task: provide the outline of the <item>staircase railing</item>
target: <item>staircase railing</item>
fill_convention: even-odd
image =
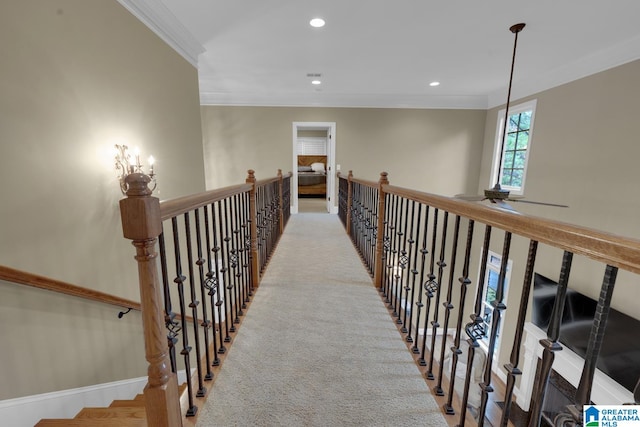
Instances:
[[[276,178],[257,181],[251,169],[245,183],[238,185],[163,202],[153,197],[147,185],[149,178],[142,174],[130,174],[127,178],[127,197],[120,202],[124,236],[133,241],[138,265],[146,355],[149,366],[149,380],[144,392],[148,425],[173,427],[182,425],[184,415],[189,417],[197,414],[196,400],[207,396],[206,382],[212,380],[214,375],[212,368],[219,365],[255,289],[288,219],[291,173],[283,176],[280,170]],[[187,371],[186,389],[181,401],[175,374],[182,369]],[[156,242],[161,256],[157,264]],[[186,317],[191,317],[196,320],[188,325]]]
[[[350,171],[348,176],[339,175],[339,216],[404,336],[418,364],[423,367],[436,395],[442,397],[444,414],[458,415],[458,426],[464,426],[472,414],[467,410],[471,392],[480,395],[474,416],[477,425],[484,426],[489,401],[504,401],[498,423],[504,427],[509,423],[516,377],[533,373],[522,371],[521,350],[537,255],[543,248],[546,261],[558,248],[562,252],[557,290],[546,338],[540,341],[542,353],[527,417],[528,427],[540,426],[543,404],[555,355],[562,348],[559,339],[573,256],[581,256],[581,264],[596,265],[602,275],[602,284],[581,378],[574,400],[555,419],[556,425],[582,425],[582,405],[590,404],[592,386],[618,270],[624,270],[632,282],[637,282],[640,271],[640,241],[572,225],[390,185],[386,173],[382,173],[378,182],[356,179]],[[495,396],[492,372],[501,323],[507,314],[515,328],[514,335],[505,339],[513,339],[509,363],[505,365],[507,376],[504,396]],[[483,288],[487,274],[487,258],[491,248],[501,253],[500,269],[493,295],[489,299],[492,310],[486,310]],[[518,292],[519,305],[515,310],[506,308],[505,284],[509,258],[525,266],[522,278],[511,277],[510,292]],[[480,257],[478,284],[475,296],[468,295],[473,282],[469,269],[474,256]],[[461,358],[466,358],[466,374],[463,387],[456,387],[456,371]],[[472,378],[473,362],[483,356],[481,382]],[[450,342],[436,336],[455,330]],[[634,398],[636,405],[640,399],[640,387],[636,386]],[[481,355],[480,340],[485,342],[485,353]]]

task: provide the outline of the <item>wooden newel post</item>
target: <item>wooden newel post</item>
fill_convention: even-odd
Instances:
[[[374,281],[375,287],[382,288],[383,265],[385,220],[385,203],[386,195],[384,191],[384,186],[389,184],[387,172],[381,172],[379,182],[379,195],[377,215],[377,224],[376,245],[375,260]]]
[[[278,172],[277,176],[279,180],[278,182],[279,200],[279,232],[281,236],[284,230],[284,226],[283,205],[283,179],[282,170],[278,168]]]
[[[162,287],[157,271],[155,244],[162,231],[159,200],[151,196],[152,192],[147,185],[150,181],[149,176],[139,173],[133,173],[126,176],[127,191],[125,199],[119,200],[124,237],[131,240],[136,249],[135,258],[138,264],[138,271],[145,345],[145,353],[148,364],[148,382],[144,391],[147,422],[148,426],[174,427],[182,425],[177,379],[171,368],[167,339],[167,332],[164,322]]]
[[[346,228],[346,232],[350,237],[352,213],[351,215],[352,209],[353,196],[352,181],[353,175],[352,170],[349,170],[347,179],[348,183],[347,195],[347,199]]]
[[[251,170],[248,170],[248,176],[245,182],[252,185],[249,195],[250,223],[251,271],[252,286],[256,289],[259,285],[260,279],[258,246],[257,235],[257,197],[255,171]]]

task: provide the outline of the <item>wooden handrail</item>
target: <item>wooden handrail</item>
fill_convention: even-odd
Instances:
[[[493,208],[476,203],[432,194],[391,185],[382,185],[385,193],[397,195],[447,211],[451,213],[476,220],[484,223],[573,253],[583,255],[618,268],[640,274],[640,240],[616,235],[589,228],[511,211]]]
[[[0,279],[10,282],[73,296],[92,301],[140,311],[141,307],[140,303],[98,291],[82,287],[65,282],[50,278],[30,273],[4,266],[0,266]]]
[[[287,178],[292,176],[292,172],[287,172],[289,173],[284,174],[281,176],[277,176],[256,181],[256,187],[259,187],[267,185],[271,183],[279,181],[282,177],[282,179]]]
[[[351,180],[353,183],[357,183],[363,185],[373,188],[378,188],[379,184],[378,182],[367,180],[356,178],[352,176],[351,175]],[[349,177],[344,175],[339,172],[337,172],[337,177],[345,179],[349,179]]]
[[[235,195],[250,191],[251,189],[251,184],[239,184],[236,185],[178,198],[160,202],[161,220],[163,221],[184,213],[224,199]]]

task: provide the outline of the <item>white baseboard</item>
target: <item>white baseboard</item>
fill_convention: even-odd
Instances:
[[[83,407],[105,407],[110,405],[113,400],[120,399],[132,399],[137,394],[142,393],[147,381],[147,377],[140,377],[131,379],[66,390],[47,393],[0,401],[0,418],[2,426],[21,427],[32,427],[43,418],[73,418]],[[178,374],[178,384],[185,381],[184,370]]]

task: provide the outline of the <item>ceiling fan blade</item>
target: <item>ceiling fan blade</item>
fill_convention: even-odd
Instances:
[[[525,203],[541,205],[556,207],[561,207],[566,208],[570,207],[568,205],[558,204],[543,202],[532,201],[521,199],[512,199],[510,198],[506,200],[508,200],[512,202]]]
[[[513,207],[504,201],[503,200],[495,199],[491,201],[496,204],[501,208],[512,211],[516,211]]]
[[[455,195],[454,198],[463,200],[472,201],[480,201],[485,200],[485,197],[480,195],[471,195],[457,194],[459,195]]]

